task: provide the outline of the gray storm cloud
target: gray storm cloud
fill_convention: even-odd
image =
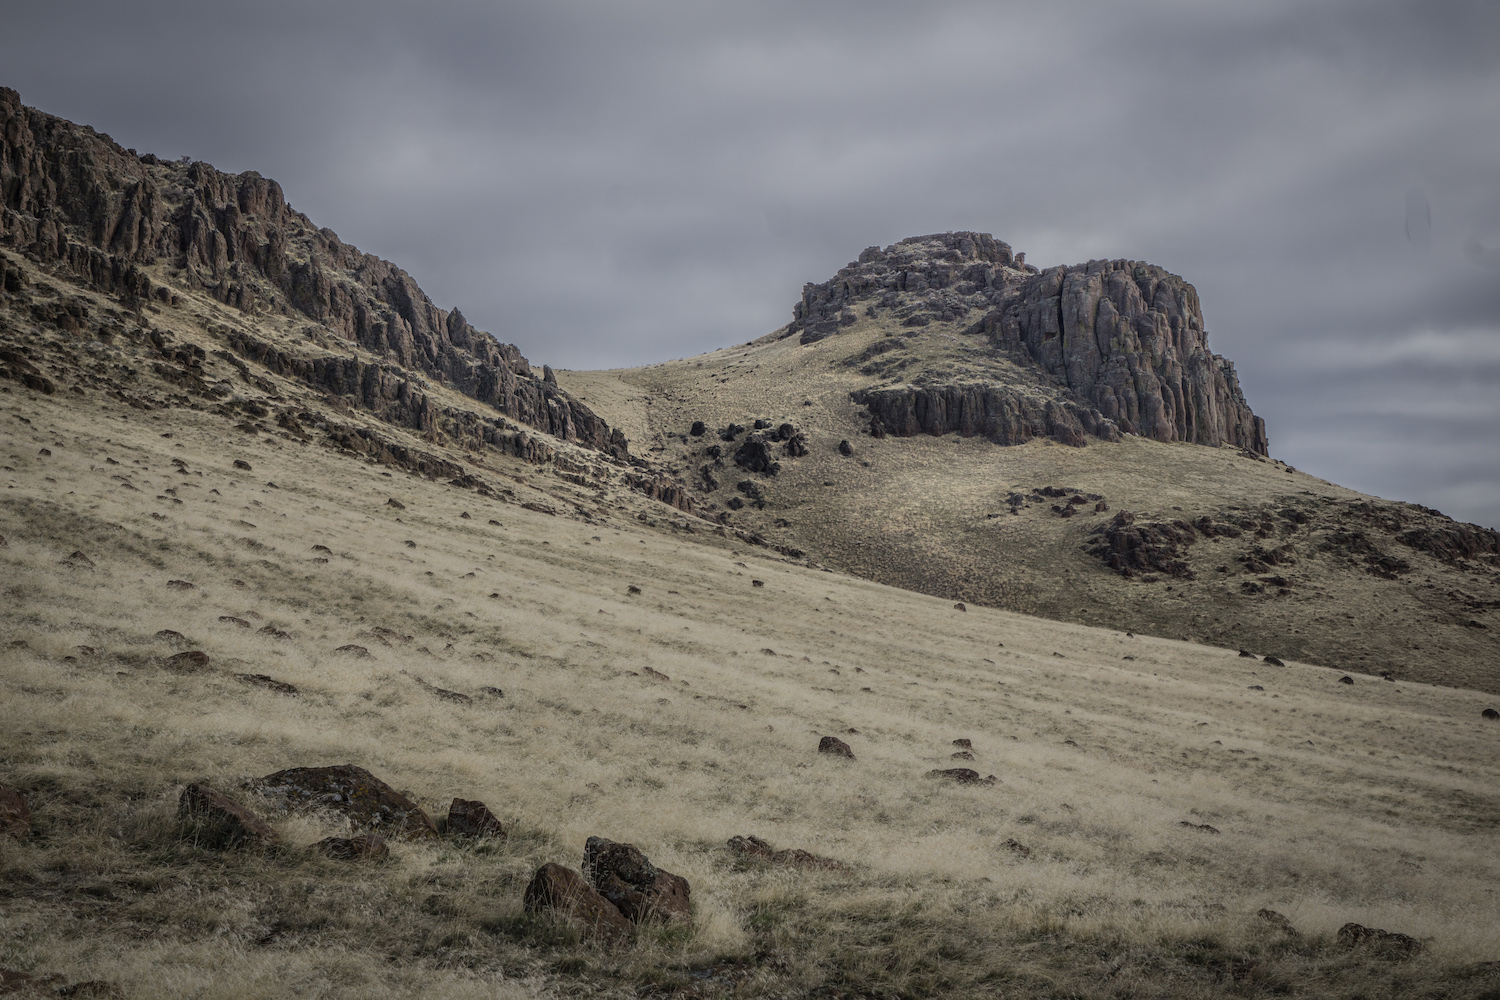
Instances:
[[[124,145],[277,177],[294,205],[360,247],[402,264],[432,295],[537,360],[564,367],[630,366],[745,341],[785,323],[804,280],[822,280],[866,246],[946,228],[990,230],[1043,266],[1111,256],[1152,260],[1198,285],[1215,349],[1236,361],[1251,404],[1267,419],[1274,454],[1329,480],[1497,526],[1500,510],[1500,4],[1458,2],[1211,5],[1175,2],[1063,5],[828,3],[261,3],[253,5],[61,2],[8,12],[0,40],[0,79],[30,104],[108,132]]]

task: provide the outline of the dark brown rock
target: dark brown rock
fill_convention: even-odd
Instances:
[[[950,758],[956,760],[967,760],[971,761],[975,759],[974,753],[969,750],[961,750],[950,754]]]
[[[233,846],[248,842],[270,845],[278,844],[281,839],[278,833],[257,815],[227,796],[205,785],[189,784],[179,796],[178,819],[190,827],[193,839],[211,846]]]
[[[1194,573],[1183,558],[1184,550],[1196,541],[1196,533],[1191,525],[1180,519],[1172,522],[1138,523],[1130,511],[1119,511],[1109,523],[1093,529],[1091,534],[1095,539],[1085,549],[1125,578],[1144,573],[1159,573],[1176,578],[1194,580]]]
[[[613,940],[629,936],[633,925],[617,908],[587,883],[581,875],[560,865],[549,863],[540,867],[525,890],[524,905],[526,912],[536,914],[551,912],[562,916],[599,938]]]
[[[488,838],[503,839],[506,835],[503,826],[483,802],[454,798],[451,802],[447,820],[446,832],[451,835],[482,839]]]
[[[953,605],[954,609],[961,612],[966,612],[967,610],[966,605],[960,602]]]
[[[404,510],[406,505],[402,503],[394,498],[389,498],[387,501],[387,505],[398,510]]]
[[[169,629],[164,629],[155,633],[155,637],[159,640],[176,644],[181,644],[187,642],[186,638],[182,633]]]
[[[977,771],[967,768],[952,768],[948,769],[933,769],[926,773],[928,777],[940,779],[962,784],[992,784],[996,781],[993,775],[982,778]]]
[[[1500,712],[1493,708],[1484,708],[1481,713],[1482,718],[1492,721],[1500,721]]]
[[[210,660],[207,654],[198,650],[180,652],[166,658],[165,663],[170,669],[184,670],[194,670],[201,669],[209,664]]]
[[[1411,955],[1424,951],[1424,945],[1420,940],[1405,934],[1367,927],[1350,921],[1338,930],[1336,939],[1339,945],[1350,949],[1365,946],[1375,951]]]
[[[1284,667],[1285,663],[1277,657],[1272,655],[1267,655],[1263,658],[1263,662],[1269,665],[1275,666]]]
[[[27,839],[31,834],[31,825],[32,815],[25,796],[19,790],[0,784],[0,834],[5,834],[20,839]]]
[[[81,551],[74,551],[62,562],[66,565],[76,568],[88,569],[91,570],[95,568],[95,564]]]
[[[1032,853],[1031,848],[1013,838],[1008,838],[1003,845],[1014,853],[1022,857],[1030,857]]]
[[[584,873],[594,887],[628,919],[634,922],[684,920],[690,916],[690,886],[685,878],[655,867],[634,845],[614,842],[600,837],[589,837],[585,847]]]
[[[237,459],[233,461],[233,468],[244,471],[252,471],[252,466],[244,460]]]
[[[1216,835],[1220,833],[1218,829],[1208,824],[1195,824],[1189,821],[1180,821],[1179,826],[1190,829],[1192,829],[1207,833]]]
[[[299,697],[299,690],[292,684],[277,680],[267,675],[250,673],[240,673],[235,675],[237,679],[254,686],[263,687],[276,693],[291,697]]]
[[[840,441],[837,449],[840,455],[847,457],[852,456],[853,450],[849,441],[846,439]]]
[[[960,738],[952,740],[952,745],[964,749],[972,749],[972,740],[968,738]]]
[[[1347,674],[1339,678],[1338,683],[1349,685],[1353,685],[1355,683],[1353,678]]]
[[[834,736],[829,735],[821,737],[818,748],[819,753],[841,756],[852,760],[856,757],[848,744]]]
[[[389,857],[389,847],[385,839],[377,834],[363,834],[349,838],[329,837],[314,844],[314,849],[333,859],[351,861],[377,861]]]
[[[730,850],[745,857],[758,858],[779,866],[800,867],[827,870],[841,870],[845,867],[842,862],[829,858],[817,856],[800,849],[785,849],[777,851],[767,842],[753,835],[732,837],[726,844]]]
[[[174,579],[168,581],[166,585],[169,589],[186,590],[195,589],[195,585],[187,581]]]
[[[1284,933],[1291,934],[1297,933],[1289,918],[1278,912],[1267,908],[1262,908],[1257,913],[1257,918],[1264,923]]]
[[[347,764],[337,766],[289,769],[273,773],[261,779],[260,784],[265,795],[279,798],[286,806],[307,809],[327,809],[344,815],[357,825],[390,835],[415,840],[434,839],[438,836],[435,824],[418,805],[361,767]]]

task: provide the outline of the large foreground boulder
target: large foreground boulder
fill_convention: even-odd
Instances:
[[[187,786],[179,796],[178,819],[191,828],[195,840],[214,846],[232,846],[244,843],[278,844],[281,836],[261,818],[231,798],[207,786],[195,783]]]
[[[602,837],[591,837],[586,841],[584,871],[592,885],[626,917],[633,922],[685,920],[690,916],[690,888],[687,879],[656,867],[634,845],[614,842]]]
[[[633,925],[614,905],[585,881],[577,872],[554,863],[546,863],[538,870],[525,891],[524,904],[526,912],[534,914],[549,912],[561,915],[593,935],[608,940],[629,936]]]
[[[415,803],[361,767],[348,764],[338,766],[286,769],[261,778],[261,786],[266,795],[280,798],[286,806],[307,809],[328,809],[348,817],[355,825],[386,835],[412,840],[438,839],[437,829],[430,817]]]

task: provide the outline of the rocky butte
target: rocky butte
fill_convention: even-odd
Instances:
[[[1197,292],[1191,284],[1157,266],[1128,259],[1038,269],[988,233],[957,232],[907,238],[885,249],[871,247],[827,282],[806,285],[787,332],[806,344],[834,335],[857,319],[859,309],[872,318],[889,311],[907,330],[938,321],[969,323],[966,335],[983,335],[992,346],[1035,364],[1053,392],[1041,393],[981,384],[937,384],[871,389],[858,398],[871,409],[877,430],[904,436],[953,432],[1011,445],[1044,435],[1069,444],[1082,444],[1084,434],[1113,442],[1123,431],[1160,441],[1235,446],[1263,455],[1269,453],[1264,421],[1252,413],[1241,392],[1232,363],[1210,352]]]

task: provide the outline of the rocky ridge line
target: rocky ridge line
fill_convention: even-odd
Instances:
[[[526,425],[622,460],[629,458],[625,436],[544,377],[537,377],[519,351],[472,327],[458,311],[439,310],[404,270],[346,244],[287,204],[279,184],[252,171],[231,176],[201,162],[171,162],[123,148],[98,132],[22,105],[16,91],[0,87],[0,242],[40,263],[64,270],[95,289],[132,301],[175,299],[173,287],[153,280],[149,268],[163,263],[174,281],[246,312],[306,316],[334,335],[410,371],[420,372]]]

